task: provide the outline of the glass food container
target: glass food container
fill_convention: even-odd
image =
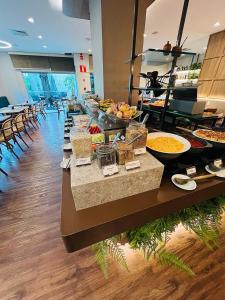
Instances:
[[[78,159],[83,158],[87,158],[92,156],[92,141],[91,134],[84,132],[80,131],[82,132],[76,132],[76,134],[70,136],[71,143],[72,147],[72,151],[75,158]]]
[[[147,147],[146,146],[148,131],[148,129],[143,124],[139,123],[131,123],[126,130],[126,139],[128,140],[132,140],[136,137],[140,135],[141,135],[138,139],[133,142],[133,148],[135,149]]]
[[[102,168],[106,166],[116,164],[116,154],[115,149],[110,145],[106,145],[107,144],[103,145],[99,145],[96,150],[98,164],[100,168]]]
[[[119,165],[123,165],[127,162],[132,161],[134,158],[134,153],[133,144],[129,144],[129,141],[118,141],[116,145],[117,155],[117,161]]]

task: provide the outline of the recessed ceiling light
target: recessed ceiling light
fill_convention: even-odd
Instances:
[[[220,22],[217,21],[214,25],[214,27],[217,27],[221,25]]]
[[[6,49],[7,48],[11,48],[12,46],[12,44],[8,42],[1,40],[0,41],[0,48]]]
[[[33,17],[29,17],[27,20],[29,21],[27,22],[34,23],[34,18]]]
[[[47,48],[47,45],[43,45],[43,48]]]
[[[36,36],[39,38],[37,39],[42,39],[44,37],[41,35]]]
[[[146,38],[147,36],[146,32],[145,34],[144,32],[143,37]]]
[[[88,49],[89,54],[91,52],[93,51],[90,49]]]

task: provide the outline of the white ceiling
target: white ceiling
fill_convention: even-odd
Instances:
[[[203,53],[204,51],[204,47],[206,47],[209,35],[212,33],[225,29],[225,0],[190,0],[182,40],[188,35],[188,38],[184,45],[185,48],[190,48],[192,52]],[[144,39],[144,50],[151,48],[158,48],[162,49],[164,44],[169,40],[174,45],[176,44],[176,40],[183,4],[183,0],[155,0],[155,2],[148,8],[146,21],[145,32],[147,36]],[[217,22],[220,22],[220,26],[216,27],[212,26]],[[156,35],[151,33],[157,31],[159,32]]]
[[[14,44],[10,51],[36,52],[45,53],[54,53],[77,52],[87,52],[91,47],[91,41],[86,40],[90,37],[90,21],[72,18],[63,15],[57,8],[57,3],[62,2],[59,0],[0,0],[0,40],[4,40]],[[30,35],[27,37],[14,36],[10,31],[10,29],[24,30]],[[27,17],[33,17],[35,22],[32,24],[27,21]],[[38,35],[42,35],[43,39],[41,40],[37,38]],[[56,3],[55,9],[50,5]],[[47,45],[46,50],[41,46]],[[0,49],[2,52],[7,50]]]
[[[14,45],[9,51],[48,53],[83,52],[87,52],[91,47],[91,41],[86,39],[91,37],[90,28],[90,21],[86,20],[76,19],[64,16],[60,10],[62,0],[0,0],[0,40],[6,40]],[[192,51],[202,53],[207,43],[209,34],[219,31],[225,28],[225,0],[190,0],[189,7],[183,37],[189,36],[187,41],[184,46],[191,49]],[[148,8],[145,32],[147,36],[144,40],[144,49],[151,48],[162,48],[166,41],[170,40],[174,46],[176,41],[176,37],[182,9],[183,0],[157,0]],[[14,36],[9,29],[25,30],[29,36],[25,37]],[[27,17],[33,17],[35,22],[32,24],[27,21]],[[215,28],[213,24],[218,21],[222,24]],[[43,37],[42,41],[36,37],[41,34]],[[158,31],[158,34],[152,35],[153,31]],[[42,45],[48,45],[45,50]],[[1,48],[0,51],[6,51]]]

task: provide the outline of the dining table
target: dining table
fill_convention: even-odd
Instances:
[[[10,106],[6,107],[0,108],[0,114],[9,115],[13,115],[21,113],[24,111],[25,107],[17,107]]]
[[[15,107],[24,107],[29,106],[29,107],[37,104],[39,102],[30,101],[29,102],[25,102],[12,105]]]

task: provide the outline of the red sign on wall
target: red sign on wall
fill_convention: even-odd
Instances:
[[[86,73],[87,72],[86,67],[85,65],[80,65],[80,72],[82,73]]]

